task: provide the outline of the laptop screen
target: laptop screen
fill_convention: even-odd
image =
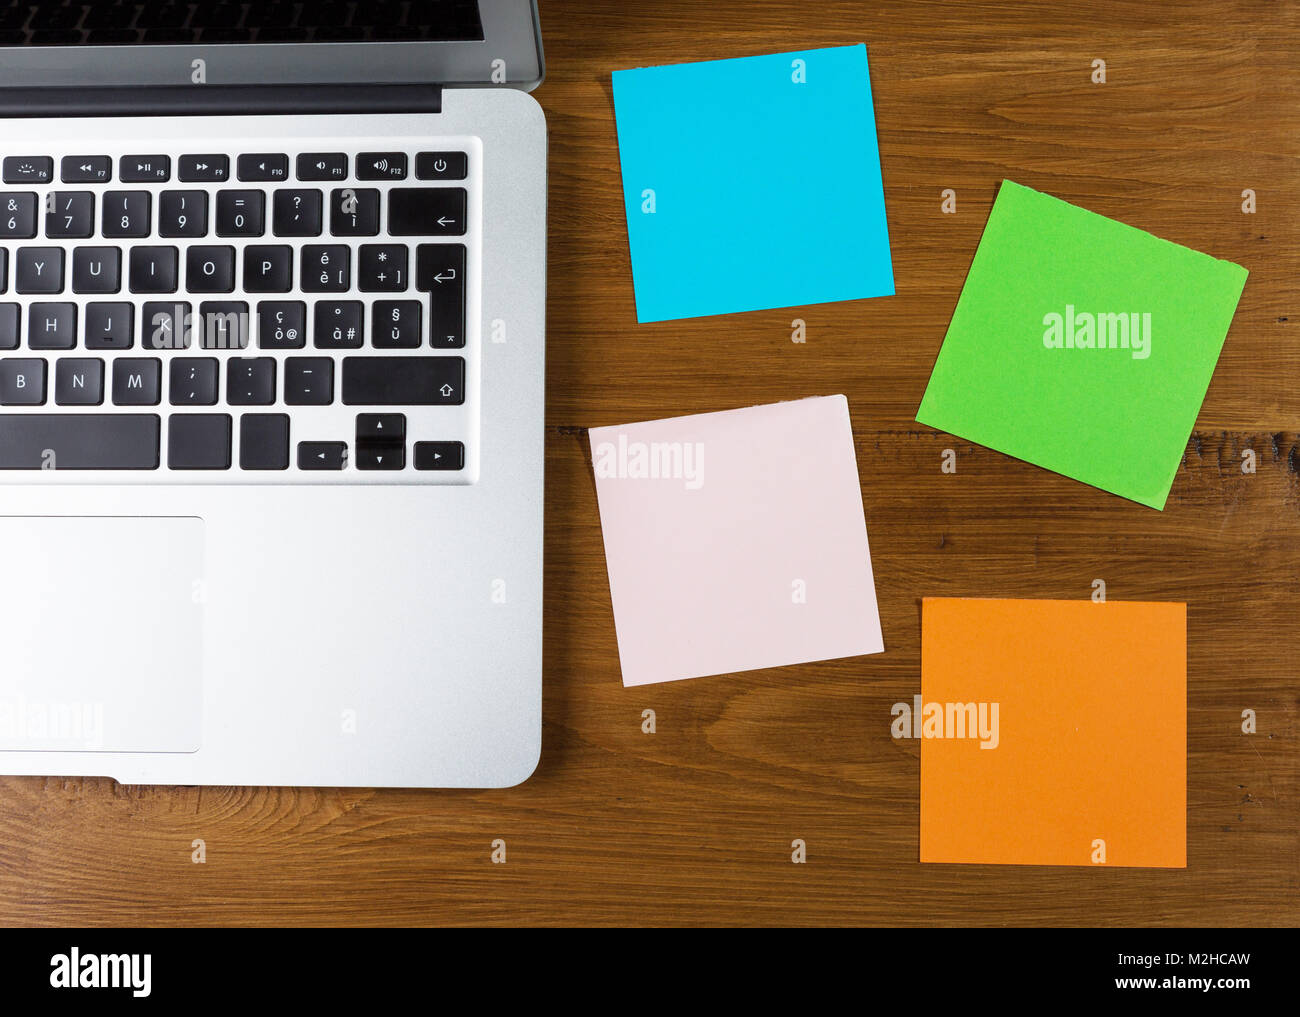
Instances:
[[[303,2],[280,0],[180,2],[176,0],[154,0],[148,3],[112,0],[81,3],[53,0],[35,3],[0,0],[0,46],[214,45],[248,43],[377,42],[443,42],[483,40],[483,29],[477,0],[310,0]]]
[[[543,78],[544,66],[535,0],[92,0],[0,0],[0,91],[55,86],[86,88],[141,86],[430,83],[447,86],[504,85],[531,89]]]

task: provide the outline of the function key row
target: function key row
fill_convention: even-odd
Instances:
[[[282,182],[289,179],[289,155],[282,153],[247,153],[236,157],[236,178],[246,182]],[[415,178],[421,180],[462,180],[468,176],[467,153],[455,151],[418,152],[415,161]],[[164,154],[123,155],[118,161],[118,177],[122,182],[157,183],[172,179],[172,159]],[[409,174],[409,159],[405,152],[367,152],[356,155],[356,179],[361,180],[405,180]],[[343,152],[297,154],[294,164],[297,179],[304,181],[342,180],[348,178],[349,156]],[[230,178],[230,157],[224,154],[185,154],[177,160],[177,178],[182,182],[227,182]],[[45,184],[54,181],[54,158],[47,156],[8,156],[0,166],[0,174],[5,184]],[[69,155],[60,160],[60,175],[63,183],[103,183],[112,180],[112,158],[105,155]]]
[[[326,225],[326,199],[323,190],[312,188],[281,188],[273,191],[269,217],[266,196],[263,190],[223,190],[216,193],[215,233],[222,237],[261,237],[267,232],[268,217],[273,235],[285,237],[320,237]],[[50,238],[87,239],[94,235],[96,220],[96,195],[91,191],[48,191],[42,203],[35,192],[0,192],[0,239],[30,239],[36,236],[40,203],[45,204],[45,235]],[[454,236],[466,233],[467,191],[459,187],[404,187],[389,190],[387,232],[393,236]],[[377,236],[381,228],[379,189],[345,187],[330,190],[327,224],[333,236]],[[201,238],[209,233],[209,194],[202,190],[166,190],[158,195],[157,235],[166,238]],[[153,193],[143,190],[103,192],[100,231],[105,238],[145,238],[151,234]]]

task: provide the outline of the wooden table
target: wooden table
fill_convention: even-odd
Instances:
[[[517,790],[470,792],[121,787],[108,780],[0,779],[0,920],[7,923],[362,924],[491,923],[1296,924],[1300,857],[1297,694],[1300,689],[1300,214],[1300,7],[1266,2],[1186,5],[1030,2],[862,3],[547,0],[542,11],[549,75],[538,93],[551,129],[545,750],[537,776]],[[1084,598],[1102,577],[1112,599],[1186,600],[1189,606],[1187,869],[1174,871],[918,865],[918,743],[889,738],[890,705],[919,692],[919,601],[923,594]],[[585,430],[589,427],[833,392],[849,397],[888,652],[881,655],[628,690],[622,688]],[[1006,177],[1247,267],[1251,274],[1166,510],[1161,514],[916,424],[913,416],[999,182]],[[859,42],[868,44],[898,293],[896,297],[648,326],[635,321],[610,90],[612,69]],[[791,343],[790,320],[807,320],[807,344]],[[1242,710],[1257,710],[1258,733],[1241,733]],[[958,473],[940,472],[943,449],[956,449]],[[957,191],[957,214],[940,212],[943,189]],[[793,839],[807,842],[807,864],[791,864]],[[642,710],[656,710],[657,733],[641,733]],[[1107,61],[1107,83],[1091,82],[1093,59]],[[1257,212],[1242,213],[1242,190],[1256,190]],[[494,839],[506,841],[506,864],[490,862]],[[193,839],[206,841],[206,864],[191,862]],[[1257,473],[1241,472],[1245,448],[1256,451]]]

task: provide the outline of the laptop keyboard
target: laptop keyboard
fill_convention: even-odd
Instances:
[[[341,150],[337,145],[263,151],[240,147],[170,150],[161,143],[124,153],[9,150],[0,160],[0,469],[97,482],[467,483],[477,434],[476,356],[466,325],[474,320],[474,145],[464,140],[397,146],[388,138],[383,149]]]

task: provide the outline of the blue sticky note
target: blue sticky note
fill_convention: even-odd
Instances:
[[[866,49],[860,45],[614,72],[613,91],[638,321],[646,322],[891,295],[894,285]]]

